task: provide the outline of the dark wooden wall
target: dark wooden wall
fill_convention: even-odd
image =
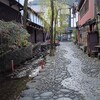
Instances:
[[[21,22],[21,13],[18,11],[12,8],[11,7],[4,4],[0,2],[0,20],[9,21],[16,20],[14,21]]]
[[[27,27],[27,29],[30,35],[29,40],[30,42],[34,44],[35,43],[41,42],[41,43],[45,41],[45,35],[42,30],[35,29],[30,27]]]
[[[17,22],[20,22],[21,24],[21,13],[18,11],[9,6],[4,4],[1,2],[0,3],[0,20],[9,21],[13,21],[13,20]],[[34,44],[35,43],[40,42],[44,42],[45,38],[45,36],[43,32],[43,27],[38,25],[39,24],[36,24],[32,22],[28,21],[29,22],[29,26],[28,24],[27,29],[30,35],[29,40],[30,42]],[[30,25],[35,26],[34,28],[32,27],[30,27]]]
[[[36,35],[37,42],[43,42],[43,32],[39,30],[37,30],[36,33],[37,37]]]

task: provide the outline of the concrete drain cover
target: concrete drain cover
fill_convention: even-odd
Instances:
[[[60,99],[56,99],[59,100],[73,100],[69,98],[58,98]]]

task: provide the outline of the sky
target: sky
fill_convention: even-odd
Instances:
[[[77,18],[73,20],[72,18],[71,23],[72,28],[73,26],[73,22],[75,27],[76,25],[75,24],[78,19]],[[24,0],[20,0],[18,1],[23,5],[24,4]],[[66,0],[69,1],[68,3],[72,4],[74,0],[70,1],[72,0]],[[35,1],[33,0],[27,0],[30,1]],[[15,0],[17,1],[19,0],[17,0]]]
[[[73,2],[76,1],[81,1],[79,0],[66,0],[67,3],[71,5],[73,5]],[[23,5],[24,1],[25,0],[19,0],[21,4]],[[35,1],[33,0],[27,0],[30,1]],[[17,0],[17,1],[18,1],[18,0]]]
[[[24,4],[24,0],[20,0],[18,1],[23,5]],[[30,1],[35,1],[33,0],[27,0]],[[19,0],[17,0],[15,0],[17,1]]]

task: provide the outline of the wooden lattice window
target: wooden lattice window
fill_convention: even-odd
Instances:
[[[80,10],[80,18],[82,18],[84,14],[88,11],[89,7],[89,0],[85,0],[85,1],[82,6]]]

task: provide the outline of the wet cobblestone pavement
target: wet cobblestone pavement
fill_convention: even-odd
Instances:
[[[34,78],[29,82],[26,85],[27,89],[23,91],[22,92],[20,95],[20,100],[100,100],[100,60],[99,60],[95,58],[90,58],[79,49],[78,50],[77,46],[70,42],[64,42],[58,47],[57,48],[56,55],[53,57],[47,57],[47,62],[45,68],[41,71],[39,75]]]

